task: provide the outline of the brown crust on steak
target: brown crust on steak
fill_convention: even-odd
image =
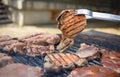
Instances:
[[[18,40],[25,42],[29,44],[38,44],[45,43],[52,44],[52,45],[56,44],[60,41],[60,37],[59,36],[55,34],[46,33],[40,32],[42,33],[38,33],[33,35],[26,36]]]
[[[109,68],[119,73],[120,73],[120,53],[113,51],[109,51],[104,49],[102,50],[101,51],[102,55],[101,62],[103,66],[104,67]]]
[[[8,40],[6,41],[0,42],[0,47],[1,49],[8,45],[10,45],[18,41],[16,40]]]
[[[70,73],[68,77],[119,77],[119,76],[115,71],[111,70],[108,68],[107,68],[100,66],[88,66],[90,67],[77,68]]]
[[[100,57],[99,56],[99,49],[93,45],[88,45],[84,43],[80,44],[80,47],[76,53],[76,55],[77,55],[81,58],[92,59]]]
[[[55,71],[59,71],[61,69],[71,69],[75,67],[76,66],[83,66],[85,64],[86,60],[84,59],[79,58],[77,55],[69,53],[55,53],[51,54],[48,54],[44,59],[45,63],[44,64],[44,68],[47,70]]]
[[[59,16],[57,20],[58,20],[58,27],[62,32],[63,35],[69,38],[73,38],[80,32],[85,28],[86,23],[86,19],[85,15],[75,15],[75,11],[73,10],[64,10]]]
[[[13,40],[12,38],[12,40],[8,40],[1,42],[0,43],[0,48],[3,49],[3,50],[8,52],[11,53],[16,52],[14,53],[24,54],[32,56],[41,56],[46,53],[46,54],[54,52],[55,49],[54,46],[56,44],[60,41],[60,37],[57,35],[56,34],[44,33],[40,32],[42,33],[39,33],[32,35],[27,36],[23,38],[17,40]],[[7,35],[6,37],[8,37]]]

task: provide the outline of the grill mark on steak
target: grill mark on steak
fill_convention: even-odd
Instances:
[[[74,59],[75,60],[71,55],[72,54],[66,54],[66,55],[68,58],[69,59],[74,63]]]
[[[65,57],[63,57],[67,63],[68,64],[72,63],[70,59],[69,61],[69,59],[66,55],[65,53],[64,56]],[[69,54],[68,52],[67,54]]]
[[[76,13],[73,11],[69,12],[68,10],[68,14],[64,14],[66,15],[61,17],[66,18]]]
[[[80,59],[77,55],[75,56],[76,55],[71,55],[72,57],[75,61],[79,59]]]
[[[64,60],[64,57],[62,57],[62,54],[58,54],[60,61],[61,59],[62,64],[66,65],[64,64],[68,63]]]
[[[72,15],[68,16],[68,17],[63,19],[62,22],[63,20],[63,24],[66,24],[64,22],[70,21],[73,17],[74,19],[74,15]]]
[[[60,23],[61,25],[65,23],[64,22],[70,21],[70,19],[74,18],[74,15],[72,14],[68,15],[70,14],[66,15],[65,18],[63,15],[58,21],[60,20]],[[61,27],[62,26],[59,26],[59,30]],[[62,22],[61,23],[61,21],[62,21]]]
[[[62,63],[59,58],[57,54],[56,53],[52,55],[60,64],[61,66],[62,64]]]
[[[66,24],[66,27],[62,28],[64,29],[61,29],[63,32],[69,28],[73,27],[73,25],[75,25],[79,23],[79,22],[83,22],[85,20],[80,20],[72,24],[68,24],[68,27]]]
[[[61,30],[63,30],[65,28],[66,29],[70,26],[78,22],[83,21],[86,19],[82,19],[75,17],[73,18],[69,21],[64,24],[63,25]],[[64,28],[64,26],[65,26],[65,27]]]
[[[74,33],[69,35],[69,37],[73,38],[74,37],[81,32],[79,31],[78,31]]]
[[[67,64],[67,62],[64,57],[66,55],[63,53],[61,53],[59,54],[66,64]]]
[[[84,31],[84,27],[85,26],[81,27],[80,31],[81,30],[80,32],[79,30],[75,32],[73,31],[74,32],[68,35],[68,36],[73,38],[74,37],[82,31],[83,29]]]
[[[71,54],[66,54],[66,58],[69,60],[73,62],[73,60],[71,60]]]
[[[54,54],[48,54],[46,57],[45,55],[44,62],[45,60],[44,67],[46,70],[57,71],[55,70],[59,71],[61,69],[71,69],[75,67],[76,66],[83,66],[83,64],[84,64],[86,60],[84,59],[79,58],[77,55],[68,53],[52,53]],[[74,57],[72,61],[70,58]],[[67,54],[68,54],[70,55],[68,56]],[[48,56],[50,57],[47,57]]]
[[[56,60],[56,58],[51,54],[48,55],[51,60],[52,62],[53,60],[53,62],[56,66],[61,64],[58,62],[60,61]]]
[[[82,22],[86,20],[84,19],[78,20],[80,19],[74,18],[76,19],[71,19],[70,21],[65,23],[65,24],[61,26],[60,30],[65,30],[70,27],[79,22]]]
[[[63,10],[57,18],[57,20],[60,20],[61,18],[65,18],[71,15],[73,15],[74,12],[75,14],[74,10],[70,12],[70,9],[69,11],[67,10]],[[67,14],[66,15],[66,13],[67,13]]]
[[[80,23],[80,25],[78,25],[79,23],[77,25],[73,25],[76,27],[68,28],[70,30],[66,30],[65,34],[66,33],[67,34],[71,32],[72,34],[72,31],[76,31],[76,29],[77,29],[81,30],[80,26],[84,25],[86,23],[82,22],[84,23]]]

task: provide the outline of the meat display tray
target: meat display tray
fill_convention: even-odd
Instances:
[[[75,39],[75,43],[74,44],[71,48],[66,51],[71,53],[73,53],[77,51],[79,49],[80,45],[80,43],[85,43],[90,45],[91,44],[92,44],[98,47],[99,48],[103,48],[116,51],[119,52],[120,52],[120,36],[109,34],[95,31],[91,30],[93,31],[84,32],[80,33]],[[44,64],[43,58],[39,57],[32,57],[24,55],[17,54],[13,53],[15,54],[8,54],[14,58],[14,62],[17,63],[22,63],[28,65],[35,66],[39,66],[43,67],[43,62]],[[62,70],[61,72],[55,73],[51,72],[53,73],[45,73],[45,76],[43,77],[67,77],[68,73],[69,75],[70,70]],[[100,60],[98,59],[94,59],[96,60],[92,60],[88,61],[88,65],[101,65]],[[5,52],[1,50],[0,50],[0,52]]]

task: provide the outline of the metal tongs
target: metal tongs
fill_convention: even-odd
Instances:
[[[77,9],[79,10],[75,10],[76,14],[77,15],[81,14],[85,14],[87,19],[91,19],[91,18],[95,19],[104,20],[118,22],[120,22],[120,15],[109,14],[107,13],[95,12],[85,9]]]

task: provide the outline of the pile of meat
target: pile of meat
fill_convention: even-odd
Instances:
[[[119,77],[119,76],[115,71],[108,69],[110,68],[105,68],[101,66],[87,66],[89,67],[77,68],[75,69],[70,73],[68,77]]]
[[[57,71],[61,69],[69,69],[67,68],[72,69],[77,68],[77,73],[76,70],[72,73],[75,75],[71,75],[70,73],[70,77],[89,77],[87,76],[94,77],[99,77],[100,74],[100,77],[109,77],[109,75],[114,74],[110,77],[117,77],[118,73],[120,73],[120,53],[117,53],[117,52],[100,49],[93,45],[88,45],[84,43],[83,42],[80,46],[80,47],[76,53],[54,53],[46,55],[44,59],[45,63],[44,61],[44,68],[47,70],[53,71],[51,70]],[[102,66],[93,66],[93,67],[88,65],[88,62],[89,60],[98,59],[98,58],[102,60],[101,61]],[[107,72],[108,70],[112,70],[111,72]],[[87,67],[85,66],[89,66],[90,67]],[[82,72],[84,71],[85,73]],[[85,69],[83,68],[85,67]],[[79,71],[80,69],[80,73]],[[92,71],[93,70],[95,71]],[[92,72],[89,72],[90,71]]]
[[[96,47],[93,45],[88,45],[84,43],[83,43],[79,46],[81,46],[76,53],[53,53],[47,54],[44,58],[44,70],[48,71],[59,72],[60,72],[61,69],[68,69],[72,70],[68,77],[119,77],[120,69],[120,53],[118,53],[114,51],[109,51],[104,49],[100,49]],[[27,65],[26,65],[19,63],[14,63],[13,58],[3,53],[0,53],[0,77],[8,77],[9,74],[9,77],[41,77],[43,76],[45,71],[40,67],[34,67]],[[94,65],[89,65],[87,64],[89,60],[91,60],[95,59],[100,57],[102,66]],[[82,56],[84,55],[82,54],[88,54],[86,55]],[[99,55],[101,54],[102,56]],[[18,69],[21,68],[23,69]],[[13,72],[10,72],[11,71]]]
[[[4,36],[0,36],[0,49],[1,49],[9,53],[16,53],[28,55],[33,56],[43,56],[44,58],[43,68],[39,67],[35,67],[18,63],[14,63],[13,58],[3,53],[0,53],[0,77],[40,77],[44,76],[44,72],[49,71],[58,72],[62,69],[66,69],[64,70],[70,69],[71,71],[71,73],[67,76],[70,77],[119,77],[120,69],[120,53],[114,52],[116,51],[111,51],[103,49],[100,49],[94,45],[88,45],[84,43],[80,44],[80,48],[74,53],[63,52],[73,45],[74,41],[74,37],[76,36],[85,28],[86,24],[86,20],[85,15],[75,15],[75,11],[73,10],[66,10],[62,12],[58,18],[58,27],[62,32],[62,37],[61,42],[59,36],[55,34],[43,33],[39,33],[32,35],[27,36],[22,38],[11,38],[11,37],[6,35]],[[100,59],[101,61],[101,65],[103,66],[90,66],[88,63],[89,60],[93,60],[94,59]],[[60,52],[55,52],[55,45],[57,45],[58,43],[57,50]],[[42,55],[47,54],[44,56]]]
[[[120,53],[117,53],[117,52],[104,49],[100,49],[92,45],[90,46],[91,45],[87,45],[84,43],[79,46],[81,46],[77,52],[76,51],[76,55],[77,55],[81,58],[86,58],[87,60],[91,60],[96,58],[100,58],[101,60],[101,62],[102,66],[95,65],[93,66],[89,66],[85,67],[87,66],[80,68],[76,68],[72,71],[71,72],[68,77],[119,77],[120,75],[119,76],[120,70]],[[101,58],[100,56],[101,53]]]
[[[40,32],[42,33],[38,33],[33,35],[26,36],[23,38],[18,39],[14,39],[9,36],[0,36],[0,48],[3,49],[3,50],[8,52],[11,53],[15,52],[16,53],[24,54],[32,56],[42,56],[43,54],[55,52],[53,51],[55,50],[54,45],[56,44],[60,41],[60,37],[59,36],[55,34],[44,33]]]

